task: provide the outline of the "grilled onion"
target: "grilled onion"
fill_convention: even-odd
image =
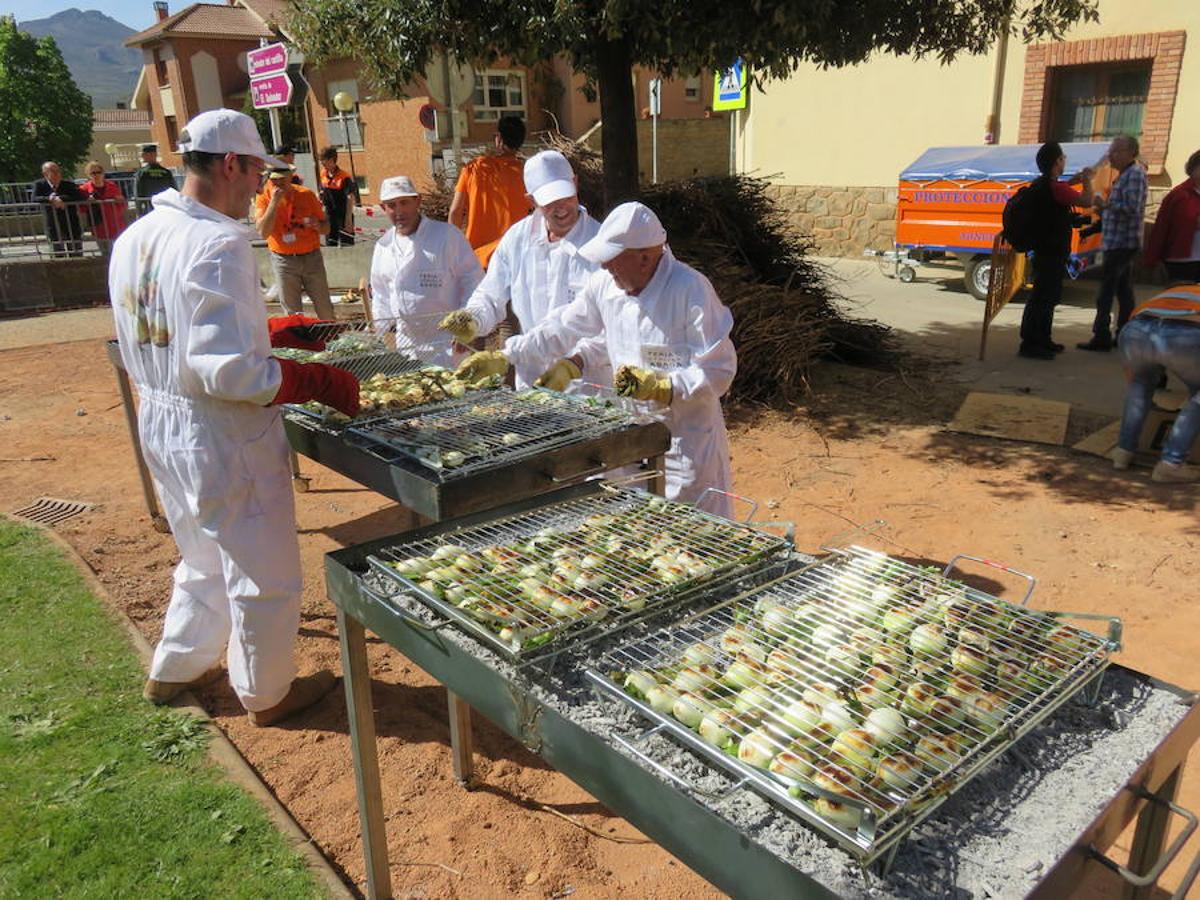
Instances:
[[[928,717],[937,728],[947,730],[954,730],[962,724],[965,712],[961,701],[954,697],[944,696],[936,699],[931,706]]]
[[[813,644],[823,652],[834,646],[844,643],[846,639],[845,633],[838,625],[831,623],[824,623],[815,628],[812,635]]]
[[[751,732],[741,741],[738,750],[738,758],[747,764],[761,768],[767,768],[780,748],[775,737],[762,727]]]
[[[908,729],[903,715],[894,708],[882,707],[873,710],[866,718],[864,727],[873,737],[878,745],[882,746],[894,743],[902,737]]]
[[[735,689],[742,689],[769,681],[769,671],[764,664],[756,662],[750,659],[739,658],[732,662],[721,677],[721,683]]]
[[[916,745],[915,754],[924,764],[940,772],[947,770],[955,762],[957,746],[955,742],[942,735],[929,734],[921,738]]]
[[[681,693],[672,706],[672,715],[683,724],[690,728],[697,728],[704,717],[713,709],[713,705],[701,696],[693,693]]]
[[[831,750],[841,758],[841,764],[859,778],[868,778],[873,771],[876,748],[875,739],[871,732],[861,728],[852,728],[841,731],[832,743]]]
[[[769,771],[786,781],[790,782],[810,780],[815,770],[816,757],[811,750],[798,745],[793,745],[777,753],[768,767]]]
[[[835,731],[839,732],[853,728],[857,724],[855,719],[844,702],[840,700],[830,700],[822,707],[822,715],[824,720],[831,724]]]
[[[706,713],[699,724],[698,731],[702,739],[719,749],[724,749],[733,741],[734,737],[731,729],[735,726],[737,719],[727,711],[719,709],[712,709]]]
[[[718,670],[713,666],[705,664],[686,667],[678,672],[672,682],[672,687],[679,692],[702,694],[711,689],[717,680]]]
[[[908,752],[898,751],[882,758],[877,765],[877,782],[898,791],[907,791],[912,787],[920,775],[921,761]]]
[[[783,711],[782,716],[784,723],[796,733],[802,733],[810,731],[822,720],[822,705],[803,699],[793,701]]]
[[[946,645],[946,639],[943,628],[935,623],[925,623],[916,627],[910,636],[909,645],[914,653],[926,656],[935,656],[944,652]]]
[[[968,707],[968,713],[981,729],[989,733],[996,730],[1003,721],[1006,713],[1006,705],[1003,699],[998,694],[990,692],[982,692],[973,697]]]
[[[959,644],[951,653],[951,663],[953,667],[968,674],[980,676],[985,674],[991,661],[988,655],[970,644]]]
[[[711,665],[714,663],[716,654],[712,647],[705,643],[701,642],[697,642],[692,644],[685,649],[682,655],[682,662],[687,666],[698,666]]]
[[[679,693],[670,687],[659,685],[647,691],[646,700],[656,712],[666,715],[671,714],[675,704],[679,697]]]
[[[648,672],[639,670],[629,672],[625,677],[623,685],[626,691],[631,691],[642,697],[646,697],[650,690],[659,686],[657,680]]]

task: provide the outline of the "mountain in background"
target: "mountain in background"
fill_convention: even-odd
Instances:
[[[123,47],[123,41],[137,32],[97,10],[83,11],[73,8],[43,19],[22,22],[17,26],[35,37],[50,36],[54,38],[78,86],[92,97],[94,108],[114,108],[118,101],[126,103],[130,100],[143,64],[141,50]]]

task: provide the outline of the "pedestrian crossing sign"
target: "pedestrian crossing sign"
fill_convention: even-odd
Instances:
[[[733,65],[716,73],[714,80],[714,91],[712,107],[714,111],[741,109],[745,108],[747,104],[747,70],[743,61],[740,57]]]

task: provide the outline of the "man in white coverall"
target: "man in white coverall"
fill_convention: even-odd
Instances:
[[[380,187],[380,203],[393,225],[376,243],[371,264],[372,309],[377,331],[383,333],[395,327],[397,349],[411,350],[419,359],[451,368],[461,357],[443,331],[438,331],[438,323],[448,312],[461,309],[482,278],[483,272],[477,257],[461,231],[448,223],[431,219],[421,214],[421,197],[408,176],[385,178]]]
[[[198,115],[178,136],[187,176],[181,190],[169,189],[153,197],[153,211],[132,225],[115,241],[109,271],[109,288],[124,367],[138,388],[140,440],[182,558],[174,573],[174,588],[143,695],[154,703],[165,703],[185,690],[215,681],[226,646],[230,681],[254,724],[268,725],[319,700],[337,681],[329,670],[297,679],[293,653],[300,612],[301,572],[287,444],[277,404],[317,399],[353,416],[358,410],[358,382],[347,372],[318,364],[303,365],[273,358],[251,242],[254,232],[241,224],[265,169],[278,163],[268,156],[251,117],[221,108]]]
[[[666,243],[666,233],[653,210],[636,201],[615,207],[594,237],[580,249],[581,255],[601,266],[570,305],[528,333],[511,337],[500,351],[474,353],[459,368],[471,380],[506,371],[509,366],[529,359],[544,360],[575,351],[571,364],[586,376],[598,361],[613,367],[617,391],[644,402],[669,428],[673,437],[666,458],[667,498],[688,502],[699,501],[707,488],[730,491],[731,480],[728,443],[720,402],[736,374],[736,354],[729,336],[734,321],[705,276],[675,259]],[[727,516],[731,513],[728,496],[710,493],[703,508]],[[603,338],[601,343],[579,343],[589,338]]]
[[[504,319],[509,301],[524,333],[530,331],[554,312],[565,307],[573,300],[598,265],[580,254],[580,248],[595,236],[601,225],[578,203],[576,178],[568,160],[556,150],[539,152],[524,164],[524,184],[536,207],[533,213],[510,227],[497,246],[484,277],[462,311],[450,314],[440,324],[462,345],[469,345],[477,336],[491,333]],[[515,363],[517,388],[527,387],[544,374],[545,378],[537,383],[561,391],[581,375],[567,359],[553,368],[554,357],[542,360],[531,355]],[[611,384],[611,374],[605,369],[602,353],[595,355],[596,367],[588,372],[588,381]]]

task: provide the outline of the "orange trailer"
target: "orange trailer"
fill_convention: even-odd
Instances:
[[[943,147],[929,149],[900,174],[896,218],[895,254],[889,254],[902,281],[912,281],[916,264],[937,256],[956,256],[964,266],[966,289],[977,299],[986,299],[993,241],[1001,229],[1002,212],[1009,197],[1038,175],[1035,159],[1038,145]],[[1098,168],[1106,157],[1107,143],[1066,143],[1063,147],[1067,160],[1064,181],[1085,167]],[[1075,230],[1066,274],[1074,277],[1095,263],[1100,244],[1099,234],[1081,238]]]

